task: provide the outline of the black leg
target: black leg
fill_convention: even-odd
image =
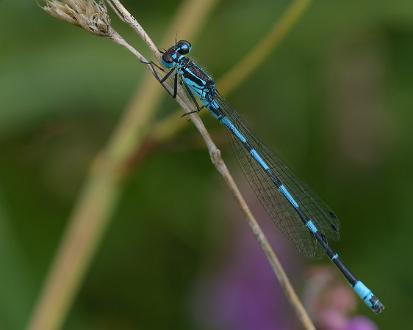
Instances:
[[[152,61],[150,62],[140,61],[144,64],[146,64],[150,66],[155,77],[161,84],[168,93],[170,95],[174,98],[176,98],[176,87],[175,85],[174,88],[174,93],[172,94],[166,87],[163,83],[175,70],[175,67],[170,70],[163,78],[160,78],[155,68],[155,67],[159,69],[164,72],[166,71],[161,67]],[[176,81],[175,84],[176,85]]]
[[[158,79],[158,80],[164,88],[168,93],[168,94],[174,98],[176,98],[177,92],[177,74],[175,73],[173,91],[173,93],[171,93],[167,87],[163,84],[175,70],[175,67],[171,69],[162,79]]]
[[[176,98],[177,92],[177,81],[178,75],[179,74],[175,73],[174,80],[174,84],[173,88],[174,88],[172,97],[175,98]]]
[[[203,107],[200,107],[195,97],[190,89],[186,84],[181,82],[181,83],[185,88],[191,99],[195,105],[197,109],[196,111],[192,111],[188,113],[183,114],[181,117],[184,117],[193,113],[197,113],[200,112]]]
[[[141,61],[141,63],[148,65],[151,67],[151,70],[156,79],[160,82],[161,82],[161,79],[158,74],[156,69],[154,68],[156,67],[162,71],[163,72],[165,72],[165,70],[155,63],[151,61],[152,62],[149,62]],[[161,83],[164,88],[166,89],[164,85]],[[169,94],[170,94],[168,90],[167,90]]]
[[[166,82],[166,78],[167,80],[169,76],[175,71],[175,67],[173,67],[163,78],[159,80],[162,85],[165,80]]]

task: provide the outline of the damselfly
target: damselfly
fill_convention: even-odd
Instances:
[[[281,160],[272,154],[266,146],[262,144],[244,123],[235,110],[231,108],[218,92],[213,78],[201,67],[186,56],[191,51],[191,44],[185,40],[180,40],[162,54],[162,64],[164,68],[171,70],[162,78],[157,77],[162,84],[173,75],[173,91],[172,96],[176,98],[178,81],[184,87],[199,111],[204,107],[229,130],[243,170],[250,184],[265,208],[281,231],[291,240],[302,254],[312,257],[324,252],[342,273],[356,293],[375,313],[379,313],[385,308],[376,296],[359,280],[348,269],[341,260],[338,254],[329,246],[328,239],[339,240],[339,221],[333,211],[319,198],[303,185]],[[198,103],[197,98],[202,104],[202,108]]]

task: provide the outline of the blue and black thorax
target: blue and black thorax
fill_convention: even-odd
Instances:
[[[194,92],[201,101],[203,105],[216,115],[219,110],[219,105],[214,101],[216,94],[216,87],[213,78],[209,75],[198,65],[186,56],[191,49],[191,44],[185,40],[181,40],[164,52],[162,56],[162,65],[169,69],[175,69],[183,84],[187,86],[190,90]]]

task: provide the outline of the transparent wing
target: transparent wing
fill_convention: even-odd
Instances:
[[[293,208],[278,191],[277,187],[271,180],[265,172],[250,155],[240,142],[229,132],[231,136],[235,150],[243,171],[248,181],[266,210],[272,218],[277,227],[293,242],[301,254],[310,257],[317,257],[324,253],[320,246],[302,222]],[[220,104],[224,113],[247,139],[287,188],[299,205],[304,214],[315,223],[319,230],[325,237],[335,240],[339,240],[339,221],[333,211],[318,197],[313,193],[303,184],[299,180],[281,160],[270,152],[268,148],[255,137],[236,112],[235,110],[231,109],[221,96],[217,94],[216,99]]]

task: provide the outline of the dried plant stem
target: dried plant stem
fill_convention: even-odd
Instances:
[[[182,89],[178,87],[178,95],[176,100],[186,113],[191,113],[189,116],[192,122],[198,130],[205,142],[209,152],[211,160],[214,165],[223,178],[239,204],[246,217],[247,221],[264,252],[288,299],[295,310],[301,322],[305,329],[315,329],[313,324],[307,313],[294,290],[290,282],[277,257],[263,232],[248,206],[233,178],[221,156],[220,151],[214,143],[200,118],[197,113],[193,113],[194,106]],[[149,37],[141,26],[140,28],[135,30],[142,38],[145,42]],[[116,8],[116,2],[120,2],[116,0],[110,0]],[[134,18],[133,24],[139,24]],[[147,44],[151,48],[152,40]],[[123,6],[120,10],[127,11]],[[132,16],[129,12],[127,15]]]
[[[305,330],[314,330],[316,329],[311,320],[308,314],[294,290],[279,260],[263,232],[249,208],[246,202],[240,192],[228,170],[224,163],[221,164],[221,158],[218,158],[215,165],[223,177],[240,206],[246,217],[248,223],[263,251],[286,296],[290,303],[293,307]]]
[[[128,157],[139,149],[146,131],[143,127],[149,127],[154,114],[161,101],[161,97],[165,95],[163,89],[159,88],[159,84],[153,79],[153,75],[148,73],[145,77],[131,101],[130,101],[123,119],[118,126],[112,140],[113,147],[111,149],[122,154],[126,162]],[[195,38],[206,18],[218,0],[186,0],[179,9],[164,38],[162,44],[173,44],[175,37],[175,31],[186,31],[185,34],[189,39]],[[108,1],[121,18],[133,27],[139,34],[143,40],[149,39],[149,44],[152,51],[158,52],[156,47],[137,22],[133,16],[117,1]],[[117,34],[112,40],[134,53],[137,51],[127,43]],[[148,61],[137,56],[140,61]],[[127,21],[122,17],[128,17]]]
[[[239,61],[221,78],[217,82],[220,91],[224,96],[230,93],[245,81],[253,74],[260,65],[262,65],[272,52],[280,43],[296,24],[300,18],[309,6],[311,0],[294,0],[282,16],[280,20],[277,20],[269,32]],[[176,134],[182,129],[187,126],[187,122],[181,120],[179,112],[177,111],[155,125],[151,131],[150,136],[151,140],[159,142],[166,141]]]
[[[124,23],[128,24],[141,38],[145,42],[152,52],[154,56],[158,59],[160,58],[160,53],[158,49],[146,32],[136,20],[126,9],[121,3],[120,1],[116,0],[108,0],[106,1],[114,11]]]
[[[60,329],[63,322],[92,260],[94,254],[108,225],[120,194],[120,180],[123,175],[122,169],[125,162],[139,145],[152,117],[154,111],[163,92],[156,81],[149,74],[139,89],[104,150],[97,157],[88,179],[84,184],[82,191],[56,255],[41,295],[29,323],[28,329],[37,330]],[[180,29],[191,32],[187,37],[193,37],[211,11],[217,0],[186,0],[178,11],[168,31],[176,31]],[[141,61],[148,61],[143,55],[128,43],[115,31],[111,29],[108,38],[127,49]],[[139,30],[139,26],[132,16],[126,16],[130,24]],[[173,40],[174,36],[169,32],[165,39]],[[188,13],[193,13],[194,19],[182,19],[192,16]],[[153,44],[152,50],[158,51]]]
[[[44,290],[29,325],[29,329],[44,330],[60,328],[89,265],[120,194],[120,186],[119,181],[122,175],[122,166],[144,134],[151,118],[151,112],[156,102],[156,97],[150,97],[147,105],[143,105],[144,111],[128,111],[120,126],[115,132],[108,145],[100,154],[95,162],[68,227],[45,286]],[[263,249],[288,298],[295,309],[305,329],[315,329],[263,233],[254,218],[221,157],[220,152],[211,139],[201,120],[197,114],[190,114],[190,118],[203,137],[207,146],[213,163],[228,185],[246,216],[249,224]],[[159,59],[159,51],[141,26],[131,14],[116,0],[110,0],[112,6],[125,22],[131,26],[147,44],[155,57]],[[139,60],[147,61],[144,57],[124,40],[115,31],[111,31],[111,39],[130,50]],[[187,113],[193,111],[193,105],[180,87],[177,101]],[[143,99],[147,98],[147,92],[155,89],[155,81],[153,86],[149,82],[147,87],[140,90],[138,94]]]

